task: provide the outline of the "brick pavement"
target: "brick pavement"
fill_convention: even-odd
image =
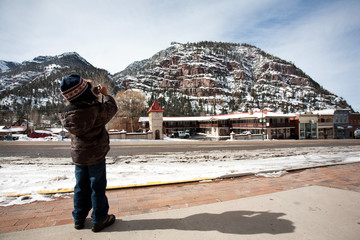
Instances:
[[[313,185],[323,186],[343,189],[360,192],[360,163],[332,166],[295,171],[289,173],[277,178],[268,178],[252,176],[248,176],[231,179],[219,180],[208,182],[191,183],[149,187],[112,190],[107,192],[110,206],[110,212],[115,214],[119,218],[123,216],[147,213],[181,208],[237,199],[287,190]],[[8,207],[0,207],[0,233],[12,232],[73,223],[71,212],[73,207],[72,202],[72,197],[68,198],[58,198],[54,201],[46,202],[36,202],[23,205],[16,205]]]

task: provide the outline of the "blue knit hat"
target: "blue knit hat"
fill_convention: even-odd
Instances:
[[[72,74],[62,78],[62,80],[60,86],[61,93],[64,98],[70,102],[77,102],[84,101],[90,103],[91,103],[98,98],[92,93],[91,88],[91,84],[87,81],[82,78],[78,75],[74,74]]]

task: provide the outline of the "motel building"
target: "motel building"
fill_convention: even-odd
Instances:
[[[163,139],[158,135],[165,134],[169,136],[179,132],[187,132],[193,137],[201,136],[212,137],[249,140],[254,139],[322,139],[349,138],[350,132],[353,128],[358,126],[360,122],[360,114],[350,114],[350,109],[330,109],[315,111],[309,109],[305,112],[288,114],[266,111],[254,111],[221,115],[207,116],[181,117],[163,117],[163,111],[156,100],[149,110],[149,117],[140,117],[139,122],[143,132],[156,132],[152,139]],[[351,120],[352,126],[350,124],[349,118]]]
[[[191,135],[198,134],[203,134],[212,137],[230,137],[233,139],[293,139],[297,137],[296,130],[296,114],[285,114],[266,111],[251,111],[247,113],[236,113],[223,115],[188,117],[162,117],[163,133],[169,136],[180,131],[188,131]],[[140,117],[139,122],[144,132],[151,130],[151,126],[155,123],[149,123],[149,118],[152,122],[153,114],[151,111],[150,117]],[[161,111],[163,109],[157,109],[157,111]]]

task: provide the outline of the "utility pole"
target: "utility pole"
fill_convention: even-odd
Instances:
[[[264,111],[263,108],[264,110],[263,105],[263,98],[262,100],[262,141],[264,141],[264,122],[263,111]]]
[[[262,137],[262,141],[264,141],[264,95],[261,91],[262,101],[261,107],[262,117],[261,119],[262,125],[261,133]],[[260,90],[263,91],[264,89],[264,83],[260,86]]]
[[[262,136],[262,141],[264,141],[264,97],[262,93],[262,108],[261,106],[262,110],[261,108],[262,114],[262,128],[261,132]],[[262,85],[261,90],[263,90],[264,86],[265,85]]]

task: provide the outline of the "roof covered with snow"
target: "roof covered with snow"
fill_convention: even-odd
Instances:
[[[11,127],[5,126],[0,126],[0,132],[6,132],[11,133],[18,132],[22,132],[26,131],[27,127],[25,126],[9,126]]]
[[[334,115],[334,114],[336,110],[337,109],[325,109],[323,110],[319,110],[313,111],[313,114],[324,115]]]
[[[206,116],[183,117],[165,117],[164,116],[163,121],[168,122],[175,122],[196,121],[217,121],[221,120],[240,119],[246,118],[249,119],[258,119],[270,117],[287,118],[295,118],[297,114],[289,114],[277,113],[266,111],[263,112],[259,111],[258,112],[246,113],[238,113],[222,115]],[[149,117],[140,117],[138,122],[147,122],[149,121]]]

